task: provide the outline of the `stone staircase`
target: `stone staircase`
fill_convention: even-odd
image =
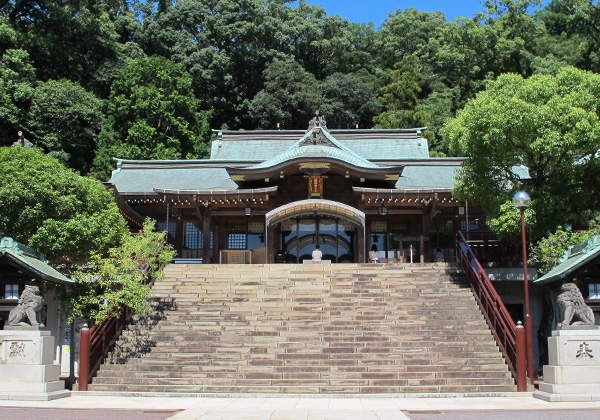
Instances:
[[[149,316],[138,318],[124,333],[88,389],[101,391],[199,393],[301,393],[318,394],[359,393],[441,393],[507,392],[517,390],[501,354],[467,284],[454,267],[441,264],[237,265],[179,265],[167,266],[165,280],[155,285],[154,312]]]

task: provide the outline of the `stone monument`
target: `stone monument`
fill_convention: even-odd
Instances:
[[[43,299],[37,286],[28,285],[20,297],[17,305],[9,314],[8,326],[0,332],[0,399],[19,400],[51,400],[70,396],[70,391],[64,389],[64,381],[60,380],[60,365],[54,363],[54,338],[49,331],[43,330],[44,325],[39,323],[38,318],[43,303]]]
[[[534,392],[534,397],[548,401],[600,401],[600,327],[594,325],[594,315],[592,310],[585,304],[582,296],[576,285],[572,283],[567,283],[562,285],[557,301],[562,311],[562,321],[548,339],[549,349],[549,365],[545,366],[543,375],[544,381],[540,383],[539,390]]]

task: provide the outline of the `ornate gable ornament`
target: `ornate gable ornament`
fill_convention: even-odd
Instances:
[[[303,146],[308,145],[319,145],[334,146],[331,142],[326,136],[322,130],[329,132],[327,128],[326,121],[323,117],[318,116],[318,111],[317,115],[309,121],[309,126],[306,133],[312,133],[306,137],[306,139],[299,145]]]

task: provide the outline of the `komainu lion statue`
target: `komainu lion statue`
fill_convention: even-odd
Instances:
[[[18,305],[9,312],[8,326],[43,326],[37,320],[37,314],[42,310],[43,300],[38,286],[32,286],[26,285],[25,288],[18,301]]]
[[[557,325],[564,327],[571,325],[594,325],[595,323],[594,314],[591,308],[586,305],[579,289],[574,283],[566,283],[561,286],[561,292],[558,296],[557,301],[563,313],[563,321]]]

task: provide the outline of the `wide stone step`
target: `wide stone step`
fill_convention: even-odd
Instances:
[[[416,342],[408,343],[404,342],[396,343],[379,343],[375,345],[369,345],[361,344],[357,346],[353,342],[337,343],[311,343],[283,342],[274,347],[249,343],[245,345],[239,345],[229,346],[217,343],[213,345],[208,344],[198,345],[171,345],[167,343],[160,343],[151,349],[153,354],[162,353],[168,353],[176,357],[178,353],[199,353],[222,351],[235,351],[239,348],[241,352],[268,354],[293,353],[293,354],[319,351],[325,353],[351,354],[358,353],[389,353],[400,354],[407,351],[422,352],[429,354],[440,353],[495,353],[499,350],[495,344],[483,345],[462,345],[457,346],[441,343],[437,344],[432,342],[428,343]]]
[[[93,384],[98,385],[114,384],[113,385],[179,386],[183,387],[194,386],[241,386],[245,387],[258,386],[277,386],[281,387],[304,386],[377,386],[393,387],[414,386],[448,386],[471,385],[510,385],[512,380],[505,378],[432,378],[428,379],[418,378],[396,378],[393,374],[385,373],[363,373],[354,378],[347,375],[319,375],[318,377],[296,378],[259,377],[253,378],[138,378],[127,377],[97,378]]]
[[[166,267],[167,278],[154,286],[155,297],[152,301],[158,311],[152,322],[123,333],[115,360],[122,360],[126,364],[104,364],[89,389],[138,392],[213,393],[223,392],[289,393],[394,393],[417,392],[497,392],[514,391],[514,384],[470,289],[455,267],[443,264],[347,264],[343,265],[173,265]],[[144,350],[128,353],[130,347]],[[135,344],[142,336],[143,346]]]
[[[98,372],[98,377],[171,377],[214,377],[244,377],[248,375],[261,375],[265,374],[274,375],[280,374],[284,377],[298,377],[338,372],[349,375],[353,375],[363,372],[381,372],[394,374],[399,378],[435,378],[510,377],[508,371],[499,364],[443,366],[439,365],[412,365],[404,366],[397,364],[395,360],[373,361],[370,363],[364,363],[347,366],[285,366],[281,365],[271,366],[264,365],[252,366],[245,366],[241,365],[231,366],[193,365],[189,366],[170,363],[156,364],[133,364],[119,365],[107,364]]]
[[[470,370],[439,372],[435,371],[429,372],[406,372],[400,371],[394,366],[387,369],[370,369],[364,366],[360,367],[340,369],[341,368],[332,369],[324,367],[308,370],[300,367],[276,368],[269,369],[250,367],[242,367],[217,370],[213,367],[209,368],[200,366],[196,369],[179,369],[171,366],[162,370],[122,369],[113,369],[107,368],[102,370],[94,380],[94,384],[107,383],[117,383],[114,378],[121,378],[119,384],[134,378],[144,378],[148,379],[157,378],[174,378],[183,380],[194,379],[205,379],[217,377],[222,378],[265,379],[297,379],[328,378],[343,379],[360,378],[371,373],[387,374],[389,378],[402,379],[474,379],[480,378],[493,379],[505,379],[510,380],[510,375],[506,370],[500,371],[490,371]]]
[[[493,393],[514,392],[514,385],[459,385],[437,386],[351,386],[342,385],[338,386],[321,386],[317,385],[309,386],[219,386],[214,385],[200,386],[160,385],[90,385],[90,390],[97,391],[128,392],[145,392],[207,394],[214,393],[245,393],[268,394],[280,393],[297,394],[389,394],[424,393]]]

